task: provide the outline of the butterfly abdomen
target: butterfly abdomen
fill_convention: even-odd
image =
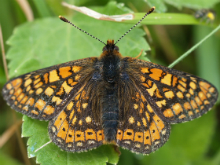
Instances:
[[[104,131],[105,141],[108,143],[116,140],[116,132],[118,124],[119,114],[119,106],[117,95],[117,89],[113,88],[111,89],[105,89],[105,94],[103,98],[102,109],[102,124]]]

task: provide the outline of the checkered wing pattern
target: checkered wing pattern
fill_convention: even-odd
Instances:
[[[89,81],[85,81],[83,86],[75,93],[68,104],[61,113],[49,122],[49,126],[48,128],[50,137],[53,142],[57,145],[64,150],[74,152],[80,152],[89,150],[97,147],[103,144],[104,137],[102,125],[100,123],[101,119],[99,115],[100,114],[99,93],[100,87],[99,82],[95,81],[97,80],[95,74],[92,75]]]
[[[208,82],[200,78],[187,73],[182,72],[144,61],[129,57],[122,60],[128,65],[124,72],[127,76],[121,75],[129,78],[126,82],[123,88],[120,88],[119,94],[125,94],[124,96],[120,96],[120,103],[120,111],[125,114],[120,114],[121,118],[117,133],[117,143],[118,145],[137,153],[148,154],[162,146],[168,139],[170,131],[170,123],[179,123],[189,121],[202,115],[212,108],[218,97],[218,94],[216,88]]]
[[[97,58],[88,58],[85,59],[69,62],[28,73],[13,79],[7,82],[3,88],[2,94],[4,98],[11,107],[17,111],[22,113],[33,118],[41,120],[49,120],[58,115],[61,110],[67,105],[73,95],[80,89],[83,84],[80,82],[85,82],[89,76],[93,71],[91,67],[96,59]]]
[[[127,86],[130,90],[125,88],[126,91],[131,91],[129,97],[132,99],[126,98],[130,101],[124,102],[121,99],[121,104],[120,109],[123,114],[121,114],[122,118],[120,120],[117,132],[116,140],[118,145],[122,147],[130,150],[136,153],[148,154],[158,149],[168,140],[170,132],[170,124],[164,121],[155,113],[153,108],[143,94],[138,88],[138,87],[133,84],[133,86]],[[122,105],[124,104],[128,104],[128,106]],[[131,89],[135,89],[132,92]]]
[[[172,69],[148,62],[142,61],[143,60],[132,59],[130,62],[130,67],[134,67],[134,69],[139,73],[135,74],[133,72],[133,78],[145,97],[156,113],[165,121],[169,123],[179,123],[192,120],[199,117],[211,109],[218,97],[218,93],[216,88],[210,83],[205,80],[190,74]],[[137,62],[140,65],[137,68]],[[135,63],[135,66],[132,65]]]

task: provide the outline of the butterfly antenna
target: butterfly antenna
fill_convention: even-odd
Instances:
[[[139,24],[140,24],[141,21],[148,15],[152,13],[155,9],[155,7],[152,7],[139,21],[125,33],[115,42],[115,46],[116,44],[117,43],[126,35],[134,28]]]
[[[60,19],[65,22],[70,24],[76,28],[77,29],[85,33],[95,39],[99,41],[105,45],[107,44],[105,43],[98,38],[81,29],[74,24],[64,17],[63,16],[59,16]]]

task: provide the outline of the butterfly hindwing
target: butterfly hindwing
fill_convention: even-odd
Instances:
[[[74,61],[69,62],[39,70],[31,72],[13,79],[6,83],[4,87],[2,93],[4,98],[11,107],[17,111],[22,113],[33,118],[44,120],[49,120],[55,116],[65,107],[73,93],[75,93],[81,86],[81,81],[85,81],[87,75],[88,75],[92,72],[91,65],[92,67],[96,58],[88,58],[85,59]]]
[[[164,121],[155,113],[153,109],[148,102],[148,101],[137,87],[133,83],[133,86],[129,86],[130,90],[134,90],[134,92],[130,92],[132,95],[123,96],[130,101],[125,103],[129,105],[127,109],[123,109],[124,105],[120,107],[120,111],[125,111],[125,115],[120,115],[124,118],[119,119],[119,123],[116,140],[119,146],[130,150],[136,153],[148,154],[158,149],[168,140],[170,132],[170,124]]]
[[[182,122],[189,121],[200,116],[208,111],[213,106],[216,101],[218,97],[217,89],[210,83],[200,78],[184,72],[179,71],[148,62],[132,58],[128,58],[129,62],[129,67],[134,68],[134,72],[130,74],[134,81],[142,92],[145,97],[148,101],[150,105],[158,116],[165,121],[169,123],[178,123]]]
[[[97,114],[100,114],[100,105],[97,105],[99,97],[95,96],[99,94],[100,85],[97,81],[96,73],[93,73],[89,79],[89,81],[82,82],[83,84],[81,88],[75,93],[71,99],[68,104],[60,114],[50,121],[48,129],[51,140],[57,145],[64,150],[74,152],[80,152],[92,149],[97,147],[103,144],[104,137],[103,130],[101,123],[101,119],[96,117]]]

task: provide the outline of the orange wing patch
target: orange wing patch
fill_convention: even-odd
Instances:
[[[62,77],[60,78],[65,78],[71,76],[72,74],[71,69],[72,68],[68,66],[66,67],[59,68],[59,75]]]
[[[162,76],[163,70],[156,68],[152,68],[154,69],[150,69],[150,73],[151,72],[153,73],[149,74],[150,77],[155,80],[159,81]]]

